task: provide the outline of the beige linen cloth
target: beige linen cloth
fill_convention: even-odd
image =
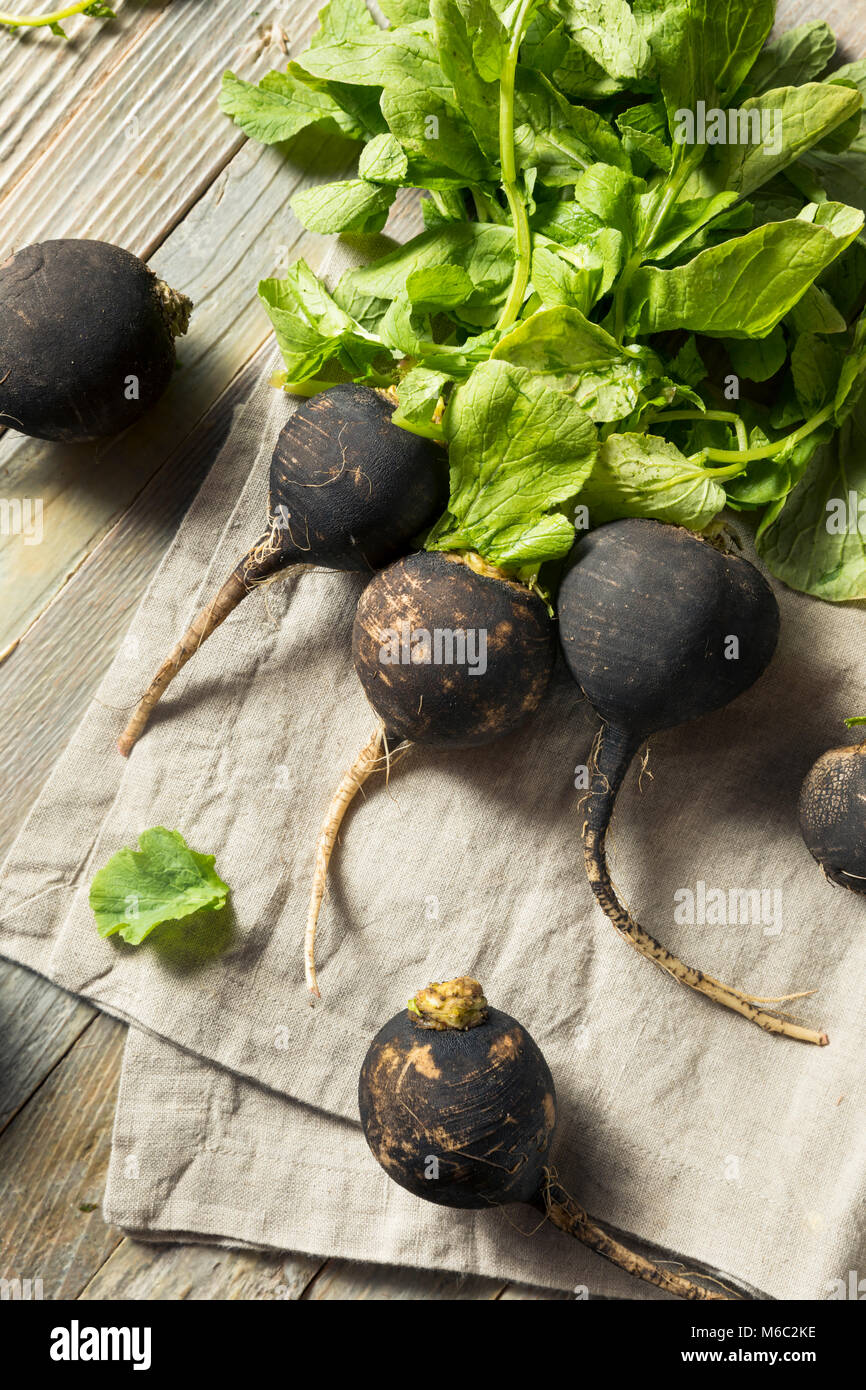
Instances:
[[[322,1002],[312,1008],[303,985],[302,941],[316,833],[333,786],[374,725],[351,665],[350,632],[362,578],[307,569],[248,598],[175,681],[128,762],[114,748],[128,709],[193,614],[262,531],[269,454],[292,405],[264,375],[181,527],[102,686],[24,826],[0,879],[0,951],[130,1023],[105,1218],[148,1239],[196,1239],[477,1273],[562,1289],[641,1296],[647,1291],[520,1208],[457,1214],[414,1199],[391,1183],[368,1154],[357,1120],[356,1079],[369,1039],[420,985],[466,972],[480,978],[492,1003],[521,1019],[544,1051],[557,1083],[560,1120],[553,1157],[563,1182],[598,1219],[777,1298],[827,1298],[852,1269],[866,1276],[863,1038],[866,1031],[866,901],[826,883],[797,833],[796,800],[802,776],[820,750],[846,737],[841,718],[862,709],[866,684],[866,620],[858,606],[830,607],[778,587],[784,622],[779,650],[766,677],[727,710],[652,739],[647,772],[628,776],[611,836],[615,879],[640,919],[687,961],[761,996],[815,988],[795,1013],[830,1032],[827,1049],[775,1038],[684,988],[628,947],[596,908],[582,870],[575,768],[586,763],[597,720],[562,669],[537,717],[508,739],[468,754],[414,750],[384,779],[372,780],[343,829],[319,932]],[[92,874],[154,824],[178,828],[194,849],[211,854],[232,891],[228,909],[157,930],[140,948],[98,937],[87,897]],[[767,920],[690,926],[678,902],[712,888],[769,890]]]

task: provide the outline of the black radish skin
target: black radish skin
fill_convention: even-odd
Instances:
[[[460,559],[439,552],[419,552],[394,563],[374,578],[359,599],[353,631],[354,666],[368,699],[391,738],[441,748],[463,748],[487,743],[513,730],[539,706],[551,675],[556,653],[555,631],[544,603],[521,584],[475,571]],[[470,663],[384,663],[380,657],[385,632],[402,630],[403,623],[413,632],[484,631],[487,667],[483,674],[473,674]]]
[[[418,533],[430,525],[442,509],[448,492],[444,453],[437,446],[392,424],[393,403],[371,388],[347,384],[334,387],[304,402],[283,427],[273,453],[270,469],[267,530],[241,560],[209,604],[204,607],[162,665],[140,701],[117,747],[127,756],[144,729],[157,702],[180,669],[253,588],[298,564],[371,573],[407,550]]]
[[[636,752],[650,735],[719,709],[751,686],[765,670],[776,648],[780,615],[773,592],[756,567],[682,528],[649,519],[625,519],[591,531],[575,547],[559,593],[558,611],[562,648],[571,673],[603,721],[591,759],[590,782],[583,833],[586,871],[598,902],[614,925],[641,953],[655,960],[683,983],[743,1015],[766,1031],[824,1045],[827,1035],[803,1028],[760,1008],[756,999],[678,961],[633,920],[612,887],[604,846],[618,792]]]
[[[166,389],[175,366],[175,338],[187,331],[192,305],[188,298],[170,289],[136,255],[106,242],[71,239],[50,241],[23,248],[0,266],[0,424],[34,437],[55,441],[86,442],[114,435],[132,425],[153,406]]]
[[[377,1033],[366,1055],[359,1080],[359,1110],[367,1145],[390,1178],[415,1196],[452,1209],[478,1209],[524,1202],[542,1213],[547,1220],[634,1275],[687,1300],[725,1299],[724,1295],[662,1270],[620,1244],[594,1223],[559,1184],[549,1159],[556,1123],[556,1096],[551,1072],[538,1046],[518,1021],[488,1005],[478,980],[465,976],[445,983],[431,983]]]
[[[866,742],[858,745],[834,748],[823,754],[812,767],[802,785],[799,804],[800,827],[806,845],[829,881],[861,894],[866,894]]]
[[[556,633],[545,603],[528,589],[496,572],[479,557],[418,551],[381,571],[364,590],[358,605],[353,632],[353,653],[356,672],[378,720],[374,733],[344,775],[330,803],[318,841],[305,940],[305,979],[310,992],[319,997],[314,955],[316,933],[330,859],[342,821],[355,796],[373,772],[388,766],[390,748],[414,744],[443,749],[462,749],[489,743],[513,731],[540,706],[556,660]],[[483,634],[485,670],[474,669],[471,661],[384,661],[389,633]]]

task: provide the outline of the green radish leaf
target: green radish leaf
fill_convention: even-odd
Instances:
[[[537,169],[539,178],[551,186],[572,185],[581,172],[598,163],[624,169],[629,167],[628,157],[613,127],[599,114],[585,107],[571,105],[544,75],[520,66],[516,75],[515,102],[515,150],[518,167],[523,170]]]
[[[768,224],[699,254],[694,260],[670,270],[642,266],[633,277],[628,296],[630,332],[653,333],[681,327],[713,336],[737,338],[762,337],[770,333],[819,275],[861,231],[864,214],[842,205],[825,204],[806,211],[814,220],[802,218]]]
[[[784,502],[773,521],[757,537],[758,552],[773,574],[791,587],[833,602],[866,599],[866,400],[862,395],[854,409],[841,428],[817,450],[803,479]]]
[[[360,178],[375,183],[401,185],[406,181],[409,170],[409,160],[403,148],[393,135],[386,133],[377,136],[366,145],[360,157],[358,170]]]
[[[759,94],[772,87],[797,86],[810,82],[821,74],[836,52],[836,40],[834,34],[824,20],[817,20],[802,24],[780,34],[768,42],[759,55],[746,80],[745,89],[738,94],[738,98]]]
[[[614,433],[601,445],[596,463],[580,494],[579,501],[587,506],[591,524],[595,526],[623,517],[650,517],[699,531],[705,528],[725,506],[726,494],[719,482],[701,466],[686,458],[675,445],[660,437],[642,434]]]
[[[89,898],[100,936],[107,937],[117,933],[129,944],[138,945],[161,923],[178,920],[203,910],[218,910],[225,906],[230,889],[214,870],[215,856],[200,854],[190,849],[180,832],[155,826],[139,835],[139,852],[124,848],[117,852],[95,875],[91,884]]]
[[[335,364],[362,381],[377,358],[390,357],[381,339],[370,334],[349,315],[341,309],[302,259],[290,267],[285,279],[266,279],[259,283],[259,296],[271,321],[286,366],[287,384],[300,383],[317,377],[330,364]]]
[[[645,78],[652,70],[652,58],[649,47],[626,0],[553,0],[555,10],[561,15],[566,29],[578,45],[611,77],[625,82]]]
[[[451,487],[447,513],[434,528],[425,545],[428,549],[476,551],[491,563],[512,571],[537,570],[543,562],[564,556],[573,542],[574,528],[562,513],[552,514],[555,508],[575,497],[591,470],[597,451],[597,433],[587,414],[565,394],[547,389],[529,373],[499,360],[482,363],[453,393],[444,417],[444,437],[448,445]]]
[[[664,172],[670,172],[673,157],[669,139],[666,112],[662,101],[655,100],[630,108],[616,117],[616,124],[621,133],[626,151],[631,155],[640,154]]]
[[[398,407],[392,418],[392,422],[416,432],[435,438],[442,438],[441,423],[433,422],[445,390],[452,378],[446,373],[433,371],[417,366],[405,375],[397,387]]]
[[[775,16],[775,0],[659,0],[634,0],[633,9],[638,25],[652,52],[672,130],[676,111],[683,109],[694,110],[699,99],[705,101],[709,107],[725,107],[746,78],[771,30]]]
[[[310,231],[323,234],[345,232],[369,233],[382,231],[395,196],[395,189],[386,186],[357,179],[304,189],[289,200],[292,210],[302,225]]]
[[[791,374],[797,398],[805,418],[817,413],[828,401],[833,399],[838,384],[841,365],[841,354],[835,345],[811,333],[806,333],[798,338],[791,355]]]
[[[784,364],[787,357],[787,344],[782,327],[778,326],[764,339],[736,339],[724,340],[734,370],[738,377],[755,382],[763,382],[776,374]]]
[[[475,286],[468,274],[460,265],[443,266],[419,268],[410,272],[406,280],[406,292],[413,306],[423,310],[456,308],[474,294]]]
[[[706,197],[723,190],[732,191],[740,197],[748,196],[815,146],[824,138],[858,113],[862,104],[859,93],[844,87],[812,82],[804,86],[775,89],[743,102],[738,111],[738,141],[710,146],[699,169],[686,181],[681,195],[683,199]]]
[[[268,145],[290,141],[301,131],[312,125],[320,126],[329,133],[336,133],[352,139],[364,139],[382,129],[384,124],[374,92],[313,79],[296,64],[289,64],[287,72],[269,72],[257,85],[244,81],[228,71],[223,76],[219,102],[221,109],[251,138]]]
[[[834,417],[838,426],[851,414],[866,387],[866,311],[856,324],[852,345],[842,364],[834,401],[835,406]]]

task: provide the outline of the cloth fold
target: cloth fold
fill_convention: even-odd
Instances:
[[[270,452],[294,403],[269,387],[265,371],[165,557],[116,660],[25,824],[0,875],[0,952],[131,1023],[105,1214],[120,1227],[155,1238],[205,1238],[359,1259],[458,1269],[564,1289],[623,1286],[564,1237],[507,1213],[457,1214],[414,1201],[392,1184],[367,1153],[357,1122],[356,1077],[369,1039],[421,984],[467,972],[480,978],[490,1001],[520,1019],[543,1049],[557,1082],[560,1121],[553,1159],[564,1183],[598,1219],[778,1298],[821,1298],[863,1260],[865,1169],[862,1048],[866,1013],[866,900],[826,884],[797,835],[796,790],[815,755],[838,741],[866,683],[863,609],[830,606],[781,589],[781,646],[766,677],[728,709],[652,740],[646,777],[633,770],[622,793],[610,843],[617,886],[647,927],[690,963],[761,996],[816,990],[790,1008],[831,1034],[828,1049],[772,1038],[682,987],[628,948],[596,909],[581,867],[579,787],[597,721],[562,668],[536,718],[499,744],[457,755],[415,749],[383,779],[372,779],[342,829],[320,927],[321,1004],[312,1008],[303,986],[303,932],[317,830],[334,785],[374,725],[351,665],[351,625],[363,578],[304,569],[248,597],[176,678],[128,762],[114,748],[128,709],[187,623],[262,530]],[[211,854],[232,891],[228,909],[156,931],[140,948],[98,937],[87,899],[90,879],[115,851],[158,823],[180,830],[194,850]]]

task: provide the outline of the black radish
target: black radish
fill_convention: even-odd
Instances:
[[[636,923],[618,897],[608,870],[605,844],[618,791],[639,748],[650,735],[721,708],[753,684],[768,665],[778,640],[779,610],[771,588],[753,565],[685,529],[649,519],[624,519],[596,529],[578,541],[559,592],[558,611],[562,648],[571,673],[602,720],[590,764],[590,781],[583,835],[586,871],[597,900],[615,927],[640,953],[656,961],[681,982],[745,1017],[767,1031],[823,1046],[827,1035],[795,1024],[760,1007],[763,1003],[780,1003],[800,996],[790,995],[774,1000],[758,999],[682,963]]]
[[[866,742],[857,745],[837,747],[827,751],[816,761],[803,782],[799,803],[799,816],[802,835],[808,849],[830,881],[860,894],[866,894]]]
[[[168,287],[134,254],[104,241],[67,239],[26,246],[0,266],[0,423],[30,436],[54,441],[85,442],[117,434],[137,421],[157,401],[167,387],[175,365],[175,338],[187,331],[192,305],[189,299]]]
[[[446,983],[430,983],[380,1030],[368,1049],[360,1074],[359,1105],[362,1126],[370,1150],[392,1180],[416,1196],[450,1208],[475,1209],[524,1202],[542,1214],[546,1220],[633,1275],[682,1298],[692,1300],[724,1300],[727,1296],[659,1267],[627,1248],[597,1225],[559,1183],[549,1157],[556,1125],[556,1095],[550,1069],[531,1035],[513,1018],[489,1006],[478,981],[465,976]]]
[[[202,609],[161,666],[137,706],[117,747],[127,756],[147,724],[153,710],[174,676],[253,588],[298,565],[371,573],[410,548],[413,539],[437,517],[447,495],[445,456],[436,444],[396,427],[390,420],[395,406],[380,393],[364,386],[338,385],[302,403],[281,430],[270,464],[267,529],[240,561],[210,602]]]
[[[556,656],[555,631],[545,603],[525,586],[509,579],[475,555],[433,552],[419,552],[394,563],[375,577],[360,596],[353,632],[354,667],[378,720],[376,729],[340,782],[330,804],[319,836],[305,939],[305,979],[312,994],[319,995],[315,963],[315,938],[330,859],[342,821],[356,794],[374,771],[388,766],[392,745],[461,749],[488,743],[512,731],[540,705]]]

